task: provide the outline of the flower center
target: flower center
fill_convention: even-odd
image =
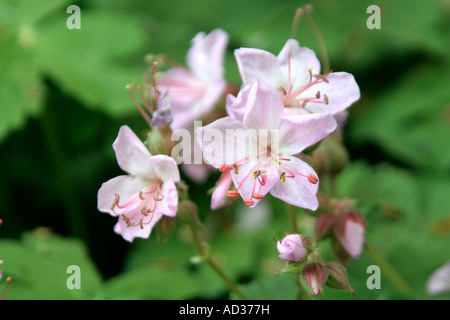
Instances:
[[[116,194],[113,202],[110,208],[115,215],[119,216],[124,220],[128,227],[135,227],[139,226],[141,229],[152,221],[158,202],[164,199],[161,190],[161,182],[159,181],[151,185],[142,191],[140,191],[132,197],[124,204],[120,204],[120,195]]]
[[[325,75],[313,74],[311,68],[307,69],[309,76],[309,81],[305,84],[294,89],[291,76],[291,70],[290,55],[289,53],[288,62],[288,81],[287,88],[279,87],[278,90],[281,94],[281,97],[284,103],[285,107],[290,107],[296,105],[305,109],[308,102],[317,103],[323,103],[328,106],[329,102],[329,98],[327,94],[323,94],[318,90],[315,95],[309,96],[301,96],[306,90],[319,83],[324,82],[329,83],[327,76],[333,72],[331,71]]]
[[[219,170],[222,173],[226,173],[233,170],[236,176],[239,174],[239,167],[256,158],[256,162],[252,168],[245,176],[235,190],[231,190],[227,192],[227,197],[231,198],[235,198],[239,196],[238,191],[247,180],[253,178],[253,186],[251,196],[243,201],[246,206],[250,206],[254,205],[254,200],[260,200],[265,196],[261,194],[261,189],[266,185],[268,176],[276,174],[282,183],[297,176],[303,177],[307,179],[309,183],[317,184],[319,180],[314,174],[309,174],[307,175],[289,168],[286,164],[289,163],[290,159],[282,157],[272,151],[270,145],[265,150],[254,155],[245,158],[232,164],[233,165],[222,164]]]

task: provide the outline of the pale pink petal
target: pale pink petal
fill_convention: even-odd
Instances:
[[[277,242],[277,248],[280,254],[279,255],[280,258],[289,261],[299,261],[303,259],[307,256],[307,252],[303,244],[302,240],[304,236],[299,234],[290,234],[285,236],[282,240]]]
[[[282,81],[278,83],[278,87],[273,88],[277,90],[280,86],[287,90],[292,86],[293,91],[309,82],[310,74],[308,70],[311,70],[312,74],[320,74],[320,63],[314,51],[308,48],[300,47],[297,40],[293,39],[289,39],[281,51],[277,58],[280,68],[282,76]]]
[[[187,177],[193,181],[197,183],[200,183],[205,182],[213,168],[214,167],[204,164],[198,164],[192,163],[188,164],[183,162],[182,166],[182,170]]]
[[[119,131],[118,136],[113,144],[119,166],[125,171],[132,175],[141,176],[145,176],[149,171],[149,161],[151,154],[142,142],[128,126],[122,126]]]
[[[234,119],[242,121],[244,117],[247,106],[248,98],[251,87],[250,85],[244,85],[241,89],[236,97],[235,97],[230,94],[227,95],[226,104],[226,109],[229,116]]]
[[[147,175],[148,179],[158,180],[163,182],[171,179],[176,182],[180,181],[180,177],[178,167],[174,159],[168,156],[164,155],[156,155],[151,157],[149,161],[150,169]]]
[[[278,129],[280,125],[280,121],[284,110],[284,104],[280,98],[272,89],[269,85],[262,81],[257,80],[252,86],[248,95],[247,106],[243,121],[245,127],[257,130],[262,129],[270,130],[273,129]]]
[[[256,193],[260,195],[265,196],[279,179],[278,175],[270,174],[265,174],[257,178],[253,177],[253,173],[257,170],[264,171],[268,169],[262,165],[258,161],[252,160],[240,166],[239,167],[237,175],[234,170],[230,172],[235,186],[244,201],[245,200],[250,199],[254,201],[254,203],[251,207],[255,207],[260,200],[252,197],[253,193]],[[260,182],[263,181],[263,184]]]
[[[277,58],[271,53],[263,50],[250,48],[241,48],[234,51],[235,56],[241,77],[244,84],[251,84],[259,79],[264,81],[272,87],[276,87],[281,78],[280,70]]]
[[[122,175],[109,180],[102,185],[98,192],[98,209],[99,211],[111,214],[113,217],[118,215],[111,210],[111,205],[115,202],[116,195],[120,195],[120,203],[123,204],[128,202],[132,199],[138,197],[140,191],[145,190],[149,185],[149,181],[137,176],[132,176]],[[129,210],[136,208],[139,204],[137,201],[135,204],[130,206]]]
[[[228,172],[222,176],[221,177],[216,185],[216,186],[212,194],[211,201],[211,210],[215,210],[219,208],[224,204],[227,191],[229,190],[232,183],[231,173],[229,172]]]
[[[318,206],[317,194],[318,184],[310,183],[307,177],[310,173],[317,177],[317,175],[313,169],[306,163],[296,157],[290,156],[285,156],[290,161],[282,161],[283,166],[287,167],[290,171],[295,171],[295,178],[288,178],[289,174],[286,168],[280,168],[286,171],[286,178],[283,183],[279,178],[277,182],[270,191],[271,195],[293,205],[312,210],[316,210]]]
[[[334,131],[337,125],[335,119],[329,114],[311,114],[307,115],[302,115],[286,116],[281,120],[279,136],[280,139],[279,144],[279,150],[278,154],[289,155],[295,155],[302,151],[306,148],[316,143]]]
[[[148,217],[144,220],[145,224],[143,224],[142,230],[139,225],[127,227],[127,224],[123,219],[119,219],[114,228],[114,231],[122,236],[126,241],[132,242],[136,237],[141,238],[148,238],[150,235],[153,228],[157,222],[161,219],[162,215],[161,213],[155,212],[154,214]]]
[[[170,216],[172,217],[176,215],[178,206],[178,194],[176,186],[173,179],[169,179],[162,184],[161,191],[163,198],[162,200],[157,202],[156,211],[164,215]]]
[[[308,102],[305,107],[308,110],[313,113],[328,113],[335,114],[346,109],[355,102],[360,99],[360,90],[358,85],[355,80],[353,75],[345,72],[334,72],[327,76],[328,83],[324,81],[316,84],[301,93],[300,97],[314,97],[319,90],[321,95],[322,96],[327,95],[329,104],[312,102]]]
[[[209,81],[215,79],[221,79],[224,71],[223,67],[223,63],[226,46],[228,42],[228,34],[224,31],[220,29],[215,29],[207,35],[202,32],[197,34],[192,41],[192,45],[187,54],[187,64],[192,73],[204,81]]]
[[[362,251],[365,240],[365,228],[360,224],[351,220],[347,220],[345,227],[345,234],[344,238],[340,239],[343,246],[350,255],[354,258],[358,259]]]
[[[252,145],[246,134],[241,121],[235,120],[230,117],[223,117],[206,126],[197,128],[197,140],[203,152],[203,157],[206,163],[215,167],[218,168],[224,163],[230,165],[245,158],[249,155],[257,153],[253,150]]]

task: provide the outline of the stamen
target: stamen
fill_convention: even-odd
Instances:
[[[226,197],[232,198],[236,198],[240,195],[239,194],[237,190],[229,190],[231,191],[227,191],[226,195],[228,196]]]
[[[283,87],[279,87],[278,90],[279,91],[283,94],[284,97],[287,93],[286,91]]]
[[[264,196],[260,194],[256,193],[252,193],[252,197],[259,200],[262,199],[263,199]]]
[[[117,194],[115,194],[115,198],[113,202],[110,207],[110,210],[113,210],[116,205],[118,204],[119,200],[119,195]]]
[[[307,177],[308,181],[313,184],[317,184],[319,180],[318,179],[315,175],[311,174],[310,173]]]
[[[223,173],[227,172],[229,170],[229,166],[224,163],[224,164],[221,165],[219,169],[220,172]]]
[[[254,201],[250,199],[246,199],[243,201],[245,205],[249,207],[254,205]]]

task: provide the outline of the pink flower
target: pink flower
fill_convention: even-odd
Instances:
[[[157,80],[157,88],[162,94],[167,93],[171,104],[172,118],[171,129],[183,128],[189,128],[194,120],[198,120],[204,115],[210,112],[223,94],[226,87],[226,82],[223,77],[224,71],[223,64],[224,54],[228,40],[228,36],[226,32],[220,29],[216,29],[207,35],[203,33],[198,33],[192,41],[192,45],[187,54],[187,63],[188,69],[178,66],[170,69],[159,76]]]
[[[244,86],[253,83],[258,79],[267,83],[282,98],[287,113],[294,114],[326,113],[335,114],[344,110],[360,98],[359,88],[352,75],[344,72],[332,72],[320,76],[320,63],[313,51],[307,48],[301,47],[295,39],[289,39],[277,57],[271,53],[260,49],[242,48],[236,50],[235,55]]]
[[[307,252],[303,244],[303,239],[305,239],[305,235],[295,234],[287,234],[282,240],[277,242],[277,247],[279,254],[279,258],[289,261],[293,261],[297,262],[306,258]]]
[[[232,184],[232,180],[231,173],[228,171],[221,176],[216,184],[216,186],[212,194],[211,203],[211,209],[214,210],[218,209],[226,205],[228,201],[226,201],[226,197],[229,191]]]
[[[122,235],[124,239],[131,242],[135,237],[148,238],[154,225],[165,215],[172,217],[176,215],[178,203],[178,195],[175,183],[180,180],[178,168],[174,159],[164,155],[158,155],[152,156],[145,146],[128,126],[122,126],[113,145],[119,166],[129,174],[116,177],[102,184],[98,194],[98,209],[120,219],[114,228],[115,232]]]
[[[361,253],[365,242],[365,223],[362,215],[354,211],[349,211],[338,216],[335,222],[334,227],[334,232],[337,238],[348,253],[351,256],[356,259],[359,259]]]
[[[257,81],[251,88],[245,101],[245,112],[241,120],[230,117],[221,118],[212,123],[197,130],[198,138],[206,162],[217,168],[223,173],[230,171],[232,179],[237,191],[244,200],[245,205],[252,207],[269,192],[273,195],[291,204],[313,210],[317,209],[318,203],[316,195],[318,179],[316,174],[310,166],[295,156],[309,146],[314,144],[332,132],[336,126],[336,122],[330,114],[314,114],[283,117],[284,108],[283,103],[276,93],[264,82]]]

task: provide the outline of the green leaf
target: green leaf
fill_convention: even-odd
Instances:
[[[88,255],[84,246],[79,240],[66,238],[51,233],[46,229],[36,229],[35,231],[25,233],[20,240],[0,240],[1,257],[4,262],[2,266],[4,276],[12,276],[12,281],[5,298],[9,300],[33,300],[37,299],[41,300],[92,299],[101,285],[102,280],[98,271]],[[67,280],[73,273],[67,271],[70,265],[77,265],[80,269],[80,283],[81,289],[68,289]]]

